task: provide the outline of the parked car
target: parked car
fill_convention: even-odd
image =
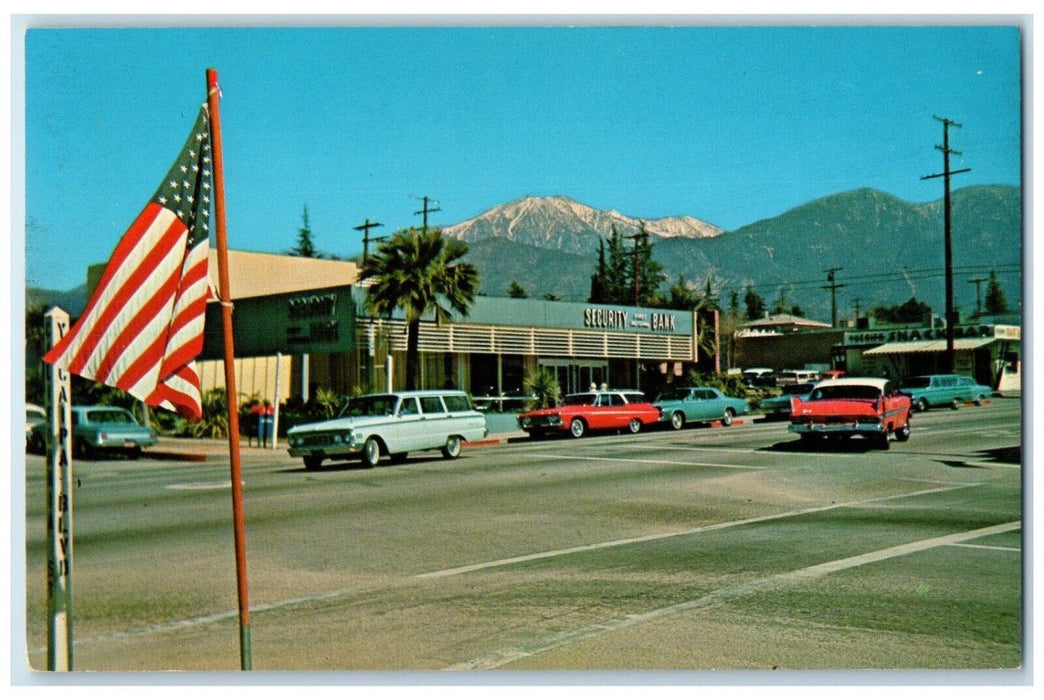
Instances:
[[[45,424],[47,420],[46,410],[42,407],[34,404],[27,403],[25,407],[26,420],[25,435],[25,446],[28,451],[30,444],[30,439],[34,426]]]
[[[803,441],[824,438],[845,438],[860,436],[874,441],[879,448],[888,449],[890,434],[900,441],[909,440],[910,433],[911,398],[896,391],[891,381],[879,378],[843,378],[818,382],[807,400],[794,399],[788,429],[798,434]]]
[[[812,370],[784,370],[776,375],[776,385],[783,386],[802,383],[819,381],[820,377],[819,372]]]
[[[129,410],[113,406],[72,406],[71,411],[73,457],[87,457],[100,452],[123,453],[135,459],[141,455],[143,448],[154,446],[158,441],[157,432],[151,428],[140,424]],[[41,453],[46,452],[46,420],[34,426],[31,431],[28,446],[31,451]]]
[[[926,375],[913,377],[905,381],[900,391],[910,397],[916,410],[924,411],[931,407],[942,406],[949,406],[955,409],[959,407],[961,403],[970,401],[979,405],[992,395],[992,388],[979,384],[971,377],[959,375]]]
[[[792,398],[807,400],[815,386],[816,382],[805,382],[803,383],[786,385],[782,387],[782,392],[779,396],[764,398],[759,405],[766,417],[774,418],[789,417],[791,410]]]
[[[742,375],[742,381],[748,388],[765,385],[766,381],[772,378],[774,385],[773,368],[756,367],[743,370]]]
[[[653,404],[662,412],[662,420],[669,422],[674,430],[679,430],[687,423],[707,423],[720,420],[723,425],[732,425],[732,421],[735,417],[744,415],[750,411],[750,405],[746,400],[723,394],[720,390],[705,386],[697,386],[674,389],[667,389],[659,394]]]
[[[349,400],[337,418],[321,422],[299,425],[290,429],[287,434],[290,456],[302,457],[306,470],[318,469],[325,459],[345,459],[359,457],[366,466],[374,467],[385,454],[395,461],[404,461],[410,451],[439,450],[447,460],[460,455],[462,442],[479,440],[487,436],[486,417],[473,408],[467,393],[456,390],[421,390],[362,395]]]
[[[553,434],[568,434],[577,439],[595,430],[627,430],[632,433],[637,433],[645,426],[657,423],[660,418],[660,410],[647,401],[641,392],[626,390],[602,390],[567,395],[562,405],[552,408],[534,410],[520,414],[517,419],[519,427],[534,437]]]

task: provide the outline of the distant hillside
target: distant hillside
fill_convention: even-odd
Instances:
[[[823,320],[830,319],[830,295],[825,287],[828,268],[840,268],[836,274],[839,317],[850,316],[856,303],[864,311],[879,305],[894,305],[915,296],[941,312],[944,304],[944,242],[942,201],[917,205],[870,188],[825,197],[733,231],[706,238],[664,238],[655,241],[654,254],[672,283],[680,276],[702,289],[708,277],[725,306],[732,291],[740,292],[741,306],[744,286],[750,282],[769,305],[784,287],[788,303],[800,305],[807,316]],[[987,276],[990,268],[997,269],[1008,304],[1016,308],[1021,298],[1021,277],[1016,271],[1021,260],[1022,206],[1020,189],[1008,186],[965,187],[953,193],[954,288],[958,306],[965,315],[974,311],[976,289],[968,280]],[[480,270],[483,294],[502,295],[513,278],[533,297],[549,292],[571,300],[586,300],[597,255],[577,255],[575,245],[565,245],[566,253],[543,247],[538,253],[503,236],[471,244],[469,258]]]
[[[708,279],[726,307],[732,292],[739,292],[741,306],[745,286],[750,283],[770,306],[783,287],[789,305],[799,305],[808,318],[830,321],[830,292],[825,289],[828,269],[835,267],[839,318],[851,317],[856,304],[864,312],[876,306],[899,304],[914,296],[941,313],[944,306],[944,245],[942,200],[917,205],[873,189],[861,189],[827,196],[727,233],[689,216],[645,221],[646,229],[654,234],[654,257],[662,264],[670,285],[680,276],[702,291]],[[445,233],[469,242],[468,260],[479,268],[482,295],[505,296],[513,280],[535,299],[549,294],[568,301],[586,301],[597,259],[598,241],[614,227],[625,235],[637,230],[641,220],[588,207],[564,197],[525,198],[490,210],[477,218],[444,229]],[[1009,186],[977,186],[953,191],[954,290],[958,308],[965,317],[975,310],[976,286],[970,281],[987,277],[995,269],[1009,305],[1017,310],[1021,301],[1022,201],[1020,188]],[[59,305],[77,317],[87,303],[84,285],[68,291],[27,289],[27,304]]]
[[[64,291],[26,288],[26,306],[42,306],[46,309],[56,306],[66,311],[74,318],[81,314],[87,303],[87,290],[85,284],[70,290]]]

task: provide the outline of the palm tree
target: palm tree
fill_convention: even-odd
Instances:
[[[368,257],[362,265],[360,280],[373,279],[367,295],[367,308],[375,316],[390,315],[397,307],[403,310],[407,326],[406,390],[416,389],[419,372],[419,331],[422,317],[431,312],[438,324],[445,322],[454,311],[465,317],[479,287],[477,268],[462,260],[468,249],[462,241],[443,238],[440,229],[422,231],[412,228],[397,233],[381,243],[376,253]]]

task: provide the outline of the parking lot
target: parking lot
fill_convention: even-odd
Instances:
[[[701,427],[469,447],[456,461],[419,453],[400,464],[367,469],[345,462],[310,471],[284,453],[255,449],[243,453],[254,669],[329,671],[713,671],[1018,669],[1022,663],[1022,430],[1020,401],[999,398],[984,406],[917,413],[911,439],[884,452],[857,441],[804,448],[782,423],[747,419],[726,429]],[[75,464],[74,669],[235,671],[239,656],[227,459],[213,454],[203,462],[87,460]],[[27,654],[33,668],[46,666],[45,533],[43,459],[27,457]]]

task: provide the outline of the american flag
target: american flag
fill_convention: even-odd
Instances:
[[[207,271],[211,196],[211,165],[209,115],[204,104],[179,157],[150,201],[120,240],[107,265],[101,280],[83,313],[71,329],[44,357],[45,361],[70,372],[121,389],[150,405],[171,409],[190,419],[202,418],[200,383],[194,359],[202,351],[205,308],[211,293]]]

